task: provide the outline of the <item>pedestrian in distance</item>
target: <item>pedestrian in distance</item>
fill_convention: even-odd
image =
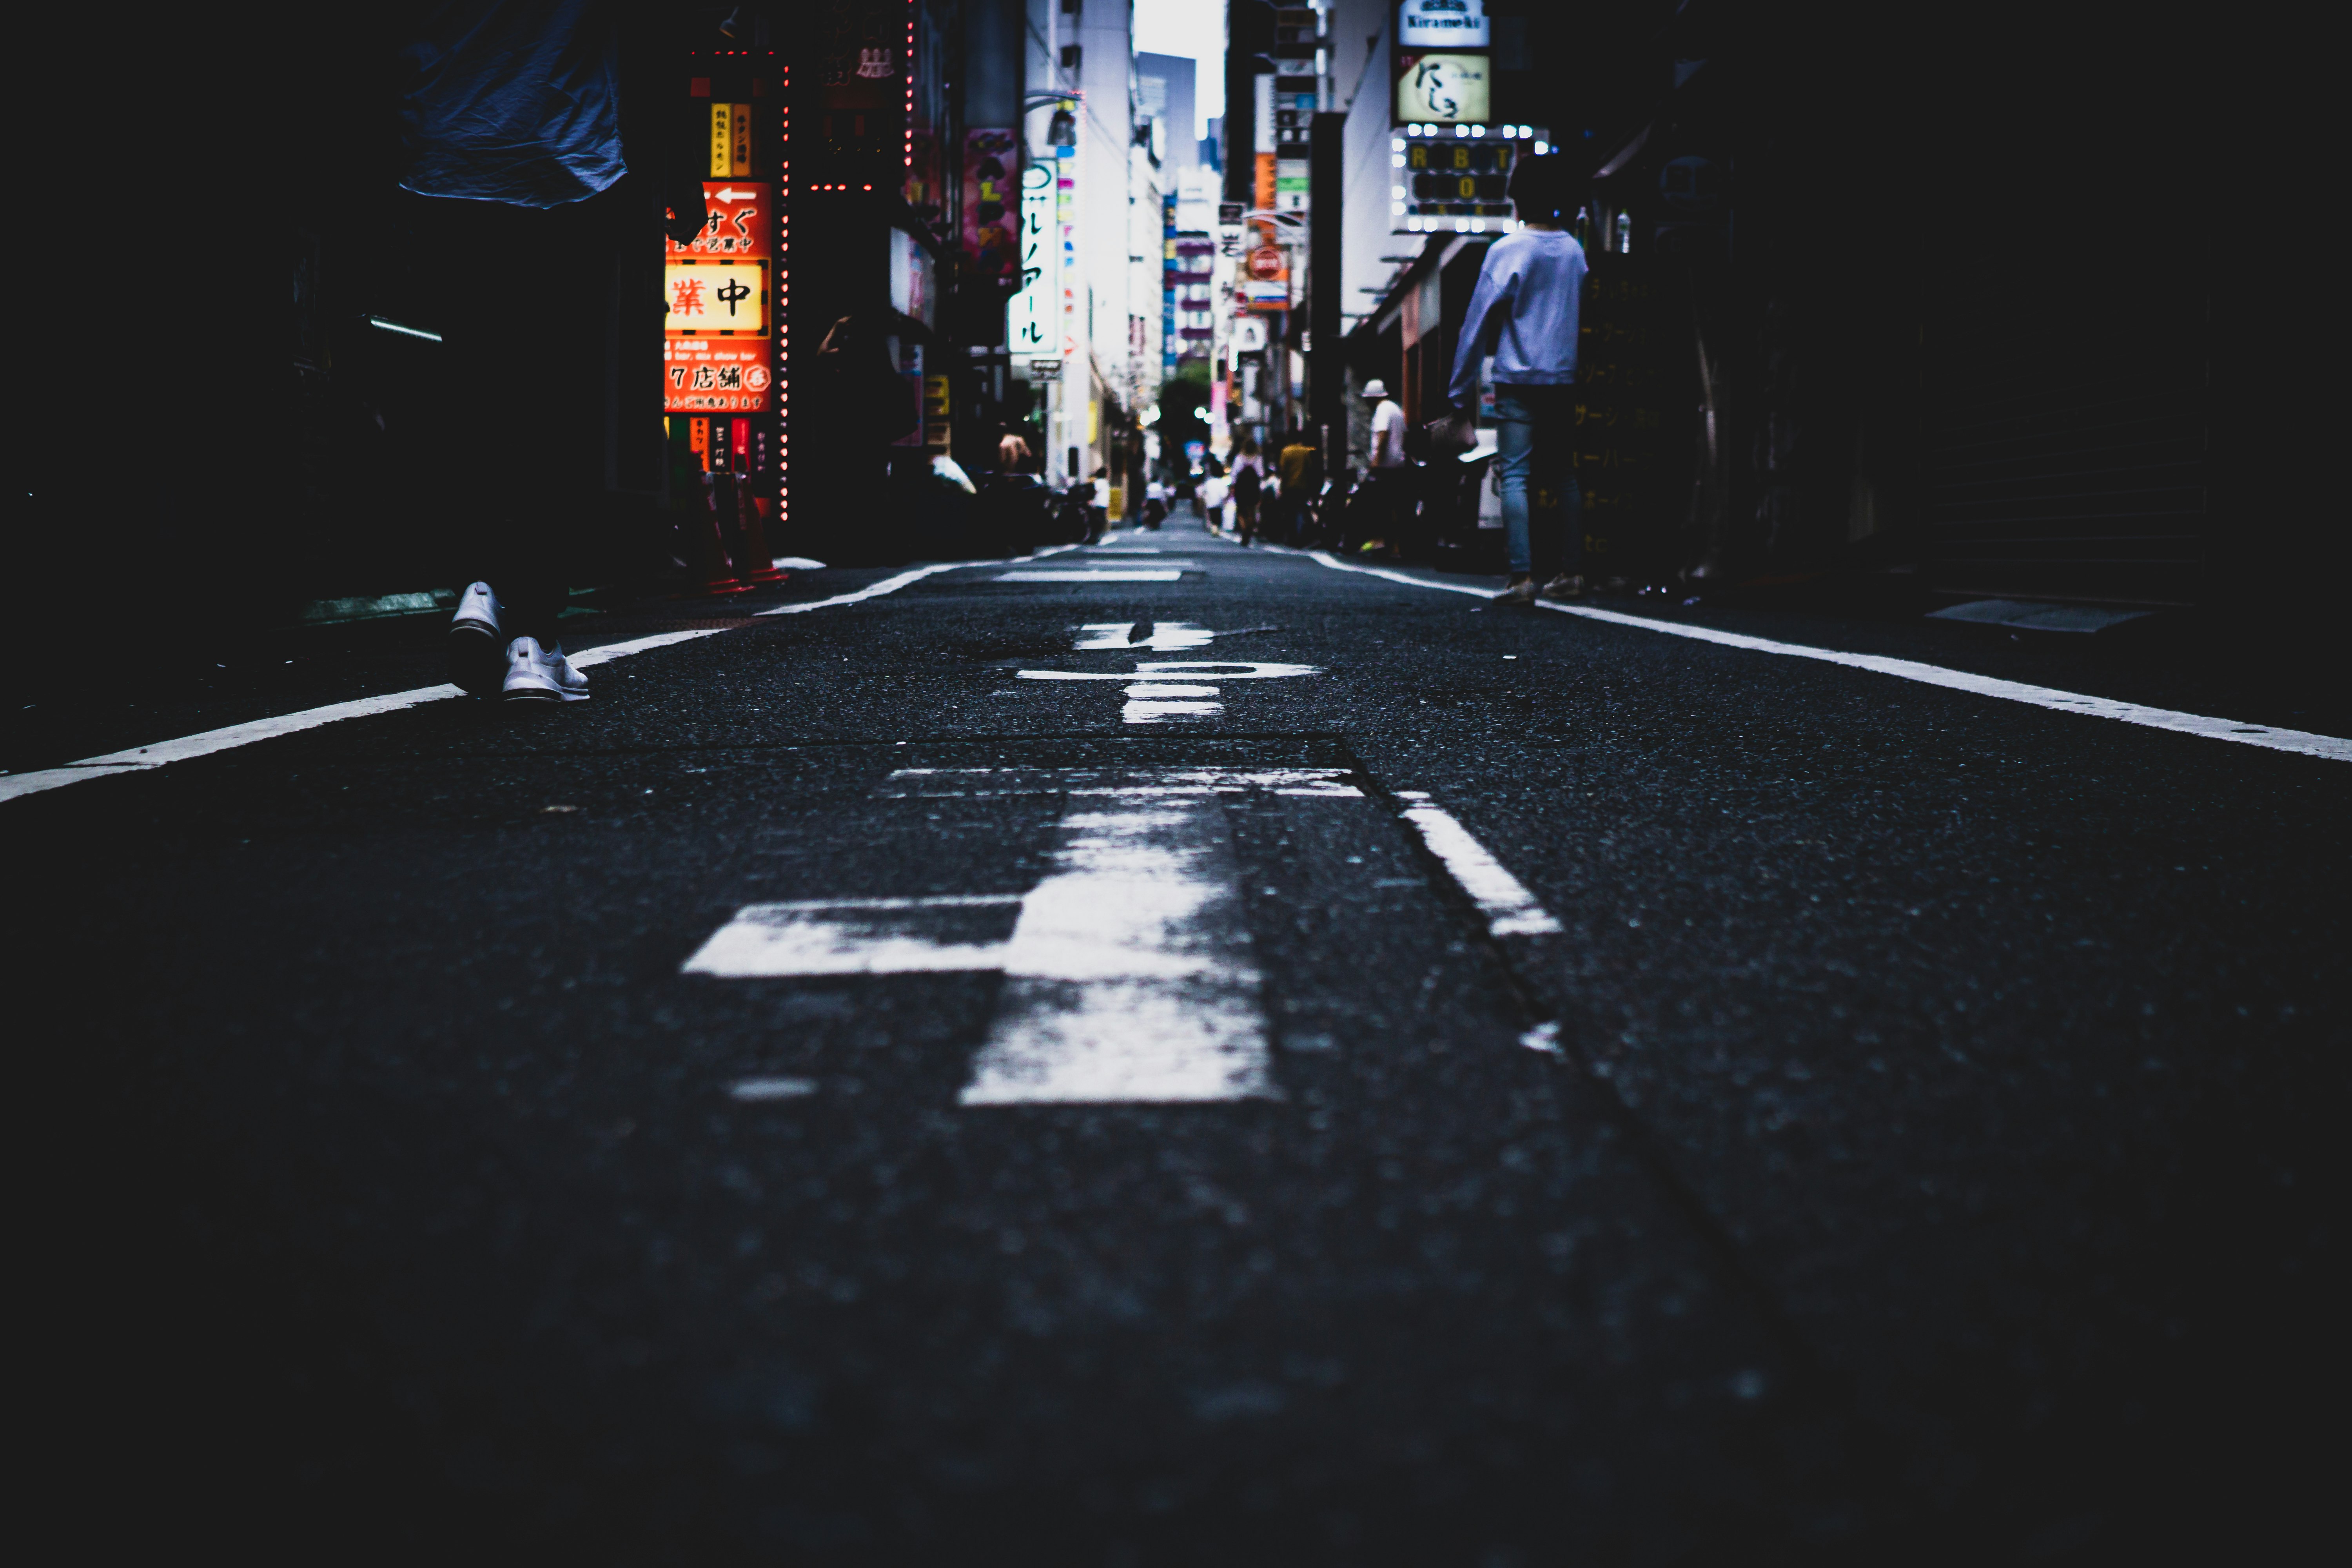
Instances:
[[[1350,531],[1362,536],[1361,551],[1367,552],[1382,548],[1402,532],[1400,520],[1408,505],[1412,468],[1406,447],[1406,418],[1401,406],[1391,395],[1383,379],[1374,378],[1366,384],[1360,396],[1373,405],[1370,431],[1371,450],[1363,489],[1351,509],[1360,508],[1359,514],[1349,519]]]
[[[1266,502],[1262,461],[1254,445],[1245,443],[1234,470],[1233,485],[1236,531],[1239,543],[1245,548],[1250,544],[1262,510]]]
[[[1530,531],[1529,481],[1537,453],[1557,464],[1571,430],[1581,288],[1588,268],[1583,249],[1564,226],[1583,195],[1564,157],[1552,154],[1518,160],[1507,187],[1524,227],[1496,241],[1486,252],[1463,326],[1448,392],[1456,449],[1470,445],[1482,360],[1494,355],[1498,483],[1510,577],[1498,601],[1528,605],[1537,598]],[[1539,592],[1553,598],[1580,597],[1581,495],[1576,475],[1567,469],[1562,481],[1562,533],[1559,571]]]
[[[1222,463],[1218,458],[1213,457],[1208,459],[1198,493],[1205,527],[1213,534],[1223,533],[1226,525],[1226,510],[1230,503],[1230,484]]]
[[[1305,428],[1293,427],[1277,457],[1280,478],[1280,504],[1275,526],[1270,530],[1286,542],[1296,545],[1307,520],[1309,504],[1320,489],[1323,477],[1320,453]]]

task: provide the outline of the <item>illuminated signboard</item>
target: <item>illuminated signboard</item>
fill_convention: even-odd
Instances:
[[[666,305],[664,366],[665,411],[675,413],[758,413],[772,406],[772,187],[747,181],[710,181],[704,184],[706,220],[700,231],[684,246],[666,238],[663,288]]]
[[[1484,54],[1433,53],[1416,55],[1400,54],[1394,117],[1399,123],[1484,124],[1490,117],[1489,60]]]
[[[1055,231],[1056,210],[1056,169],[1052,163],[1032,164],[1022,171],[1018,245],[1021,289],[1009,303],[1007,343],[1013,355],[1058,355],[1058,246]],[[1032,379],[1048,379],[1035,374],[1036,361],[1032,364]],[[1051,361],[1058,375],[1058,357]]]
[[[715,335],[723,333],[765,336],[768,289],[766,262],[669,258],[664,265],[664,288],[668,308],[665,331],[673,335]]]
[[[1009,130],[968,130],[965,140],[963,219],[963,242],[967,276],[986,279],[1011,278],[1019,263],[1019,246],[1015,231],[1020,221],[1014,207],[1014,173],[1019,162],[1016,134]]]
[[[1483,0],[1403,0],[1399,8],[1398,44],[1401,49],[1411,51],[1432,49],[1484,49],[1490,46],[1489,24],[1483,8]]]

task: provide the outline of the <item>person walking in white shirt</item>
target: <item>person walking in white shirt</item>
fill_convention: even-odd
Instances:
[[[1582,247],[1562,225],[1580,196],[1563,158],[1556,154],[1521,159],[1513,170],[1508,192],[1526,227],[1492,244],[1486,256],[1463,328],[1448,393],[1458,423],[1469,419],[1477,395],[1480,361],[1493,353],[1498,450],[1496,465],[1510,577],[1499,600],[1526,605],[1538,596],[1532,572],[1528,485],[1537,447],[1554,455],[1566,441],[1573,407],[1580,295],[1588,264]],[[1540,592],[1550,597],[1580,596],[1581,494],[1572,468],[1562,482],[1564,536],[1559,573]]]

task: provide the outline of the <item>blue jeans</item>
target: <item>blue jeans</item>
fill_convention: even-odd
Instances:
[[[1498,454],[1496,462],[1510,574],[1523,576],[1532,570],[1529,483],[1538,443],[1562,471],[1561,518],[1564,529],[1559,572],[1573,574],[1581,562],[1581,489],[1574,471],[1559,461],[1565,454],[1575,395],[1574,386],[1497,384],[1496,406]]]

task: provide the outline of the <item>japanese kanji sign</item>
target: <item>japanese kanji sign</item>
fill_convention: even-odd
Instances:
[[[703,228],[687,246],[665,239],[665,253],[671,258],[766,258],[772,256],[771,186],[748,181],[710,180],[704,183],[706,216]]]
[[[740,333],[765,335],[768,289],[765,261],[708,261],[673,258],[665,262],[664,283],[668,312],[665,330],[671,334]]]
[[[768,361],[768,344],[765,339],[736,340],[669,338],[665,342],[665,409],[669,412],[759,412],[767,408],[773,377]]]
[[[706,216],[702,229],[685,245],[665,239],[665,410],[673,413],[749,413],[768,410],[772,405],[772,187],[741,180],[711,180],[704,185]]]

